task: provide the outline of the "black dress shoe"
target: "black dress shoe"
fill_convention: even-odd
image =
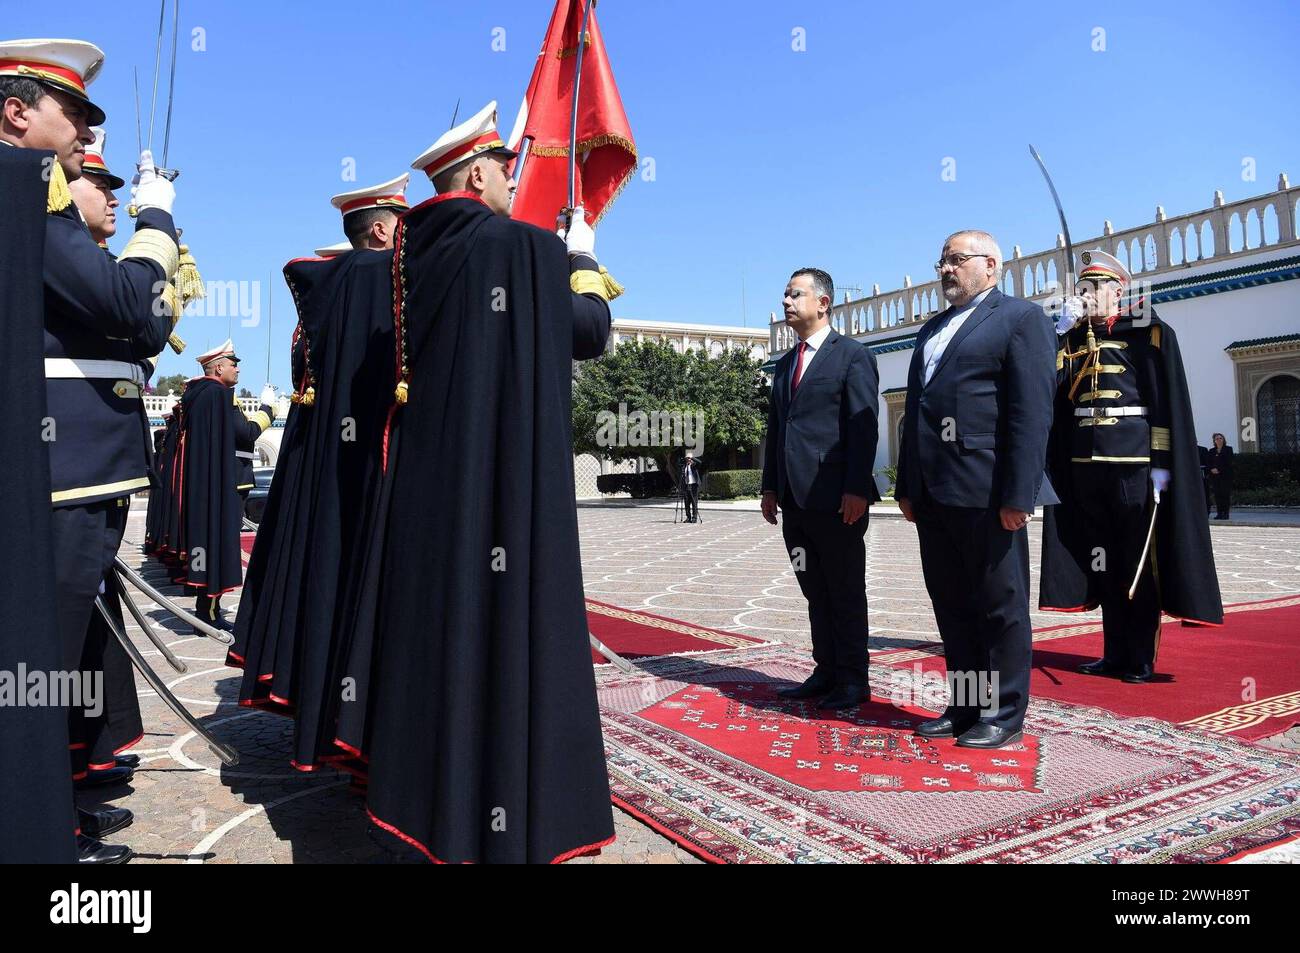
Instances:
[[[1135,684],[1143,684],[1151,681],[1154,673],[1151,665],[1144,664],[1133,670],[1125,673],[1121,676],[1121,680],[1126,683]]]
[[[78,863],[103,865],[108,864],[119,864],[126,863],[133,855],[132,849],[124,845],[108,845],[82,834],[77,836]]]
[[[946,738],[953,737],[956,732],[954,722],[946,715],[941,717],[921,722],[913,729],[916,735],[926,738]]]
[[[82,834],[89,838],[97,840],[128,827],[133,821],[133,813],[126,808],[107,807],[92,811],[77,808],[78,820]]]
[[[956,745],[960,747],[991,749],[1001,748],[1019,742],[1023,736],[1023,731],[1012,731],[987,723],[980,722],[973,726],[957,738]]]
[[[776,690],[777,695],[783,698],[797,700],[812,698],[830,693],[835,686],[832,679],[814,674],[800,685]]]
[[[141,760],[139,755],[135,754],[124,754],[122,755],[115,755],[114,760],[116,766],[134,769],[139,766]]]
[[[73,784],[77,788],[84,788],[99,787],[125,783],[131,780],[134,772],[133,768],[118,766],[99,770],[89,770],[85,778],[78,780]]]
[[[831,693],[817,703],[817,709],[836,710],[859,706],[869,698],[868,692],[863,687],[854,687],[838,686]]]
[[[1122,666],[1103,658],[1089,663],[1082,664],[1078,668],[1078,672],[1086,675],[1103,676],[1112,676],[1122,674]]]

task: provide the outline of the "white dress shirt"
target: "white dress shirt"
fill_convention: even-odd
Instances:
[[[976,296],[959,312],[950,317],[942,328],[926,340],[923,353],[924,360],[923,385],[927,385],[939,363],[948,344],[964,323],[994,288],[990,287]]]
[[[803,357],[803,371],[799,378],[800,382],[807,376],[810,365],[831,331],[831,326],[828,324],[805,340],[806,348]],[[798,370],[799,358],[796,344],[795,360],[792,366],[790,382],[792,386]]]

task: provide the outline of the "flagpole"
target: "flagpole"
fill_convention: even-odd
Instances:
[[[568,218],[571,223],[573,209],[575,208],[575,194],[577,135],[577,129],[581,72],[585,49],[588,20],[595,0],[587,0],[577,40],[577,46],[569,145]]]

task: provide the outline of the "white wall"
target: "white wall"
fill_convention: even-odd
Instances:
[[[1300,333],[1300,279],[1157,305],[1158,313],[1177,333],[1191,394],[1198,443],[1208,446],[1213,432],[1223,432],[1234,447],[1240,446],[1234,365],[1223,349],[1234,341]]]

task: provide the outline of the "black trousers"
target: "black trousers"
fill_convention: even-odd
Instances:
[[[138,700],[130,661],[93,605],[103,586],[105,604],[120,625],[123,621],[113,562],[119,548],[129,512],[129,496],[85,505],[57,507],[52,510],[53,543],[58,604],[56,610],[62,650],[62,666],[65,671],[102,673],[102,693],[94,706],[70,707],[69,724],[73,774],[80,775],[88,766],[111,767],[113,752],[137,739],[142,731]]]
[[[1213,494],[1215,506],[1216,517],[1227,518],[1230,514],[1231,479],[1220,475],[1210,475],[1209,480]]]
[[[1132,601],[1128,597],[1150,524],[1150,470],[1146,464],[1091,464],[1074,464],[1073,481],[1089,549],[1094,559],[1090,567],[1096,591],[1101,594],[1104,634],[1104,658],[1129,671],[1148,665],[1154,665],[1160,628],[1160,606],[1155,576],[1154,541]]]
[[[698,517],[698,505],[699,483],[684,483],[682,488],[685,510],[686,520],[692,520]]]
[[[817,675],[831,676],[837,686],[866,689],[868,673],[868,622],[865,583],[865,534],[870,514],[864,514],[855,524],[845,525],[840,513],[804,510],[787,499],[782,506],[782,534],[801,590],[807,601]]]
[[[946,714],[961,732],[979,720],[1013,732],[1021,729],[1028,703],[1032,634],[1028,603],[1029,583],[1028,530],[1003,530],[997,509],[949,507],[927,499],[913,500],[925,581],[944,648],[946,669],[953,692]]]

